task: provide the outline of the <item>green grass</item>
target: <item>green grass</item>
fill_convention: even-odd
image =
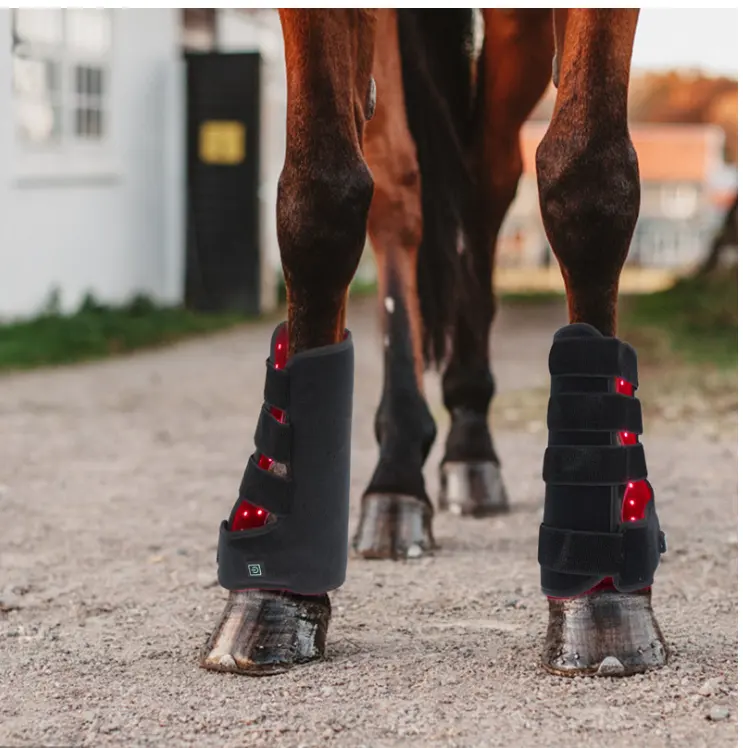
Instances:
[[[737,267],[722,274],[701,278],[684,278],[668,290],[656,293],[622,298],[620,323],[621,335],[637,341],[639,346],[659,358],[669,353],[677,355],[690,363],[712,364],[724,368],[737,366],[738,296]]]
[[[75,313],[68,315],[59,314],[54,298],[43,313],[30,320],[0,325],[0,370],[26,369],[40,366],[64,364],[103,357],[169,343],[190,336],[227,328],[246,321],[248,317],[237,314],[198,314],[179,307],[159,307],[146,297],[138,296],[126,305],[115,307],[100,304],[88,296]]]
[[[159,307],[146,297],[138,296],[127,304],[117,307],[103,305],[88,296],[74,314],[64,315],[59,312],[57,300],[53,297],[42,314],[30,320],[0,325],[0,371],[69,363],[108,356],[169,343],[188,337],[224,329],[247,321],[248,317],[237,314],[198,314],[179,307]],[[621,297],[620,334],[642,350],[642,355],[660,362],[667,361],[669,354],[680,357],[691,363],[711,364],[725,369],[737,365],[737,273],[732,271],[701,279],[691,278],[682,280],[669,290],[652,294]],[[563,298],[560,293],[501,294],[503,301],[514,304],[539,304]],[[374,294],[375,284],[357,280],[351,290],[354,295]]]
[[[498,300],[513,305],[537,305],[560,301],[565,302],[565,293],[548,290],[542,291],[524,291],[520,292],[514,291],[502,292],[498,294]]]

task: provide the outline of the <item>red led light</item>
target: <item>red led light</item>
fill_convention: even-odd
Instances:
[[[270,513],[261,508],[254,505],[247,501],[242,501],[235,515],[231,529],[235,531],[246,530],[264,526],[270,518]],[[287,326],[283,326],[279,331],[276,339],[273,358],[275,368],[280,370],[285,368],[288,360],[288,331]],[[273,463],[273,459],[261,454],[258,460],[258,465],[265,470],[269,470]],[[272,415],[283,423],[286,418],[284,412],[276,408],[271,408]]]
[[[622,522],[633,522],[643,519],[645,515],[645,508],[652,497],[652,493],[649,484],[644,480],[627,483],[622,504],[621,518]],[[623,379],[616,379],[616,391],[627,396],[634,396],[634,388],[632,384]],[[617,434],[621,445],[633,445],[638,443],[637,434],[624,431]]]
[[[621,394],[632,396],[634,395],[634,386],[628,381],[617,377],[616,382],[616,391]]]

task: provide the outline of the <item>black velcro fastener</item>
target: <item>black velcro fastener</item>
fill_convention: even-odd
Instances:
[[[260,507],[277,516],[286,516],[290,514],[293,502],[293,482],[271,471],[262,469],[257,463],[255,453],[249,460],[240,487],[239,494],[240,498]]]
[[[636,434],[642,433],[642,418],[640,401],[636,398],[620,394],[604,393],[565,393],[551,396],[549,400],[547,422],[549,430],[576,431],[625,431]]]
[[[613,533],[570,530],[550,527],[542,524],[540,528],[538,558],[542,567],[559,573],[614,577],[619,589],[625,588],[638,588],[646,584],[651,584],[662,553],[665,552],[665,539],[656,521],[650,519],[621,525],[619,531]]]
[[[264,398],[265,402],[274,407],[283,411],[289,410],[289,398],[290,384],[288,371],[276,369],[272,361],[269,358],[266,362],[266,378],[264,388]]]
[[[554,341],[549,354],[549,369],[552,376],[583,376],[616,377],[624,378],[636,387],[638,386],[638,374],[637,355],[632,347],[615,338],[585,336],[559,338]]]
[[[287,423],[282,423],[273,416],[265,404],[261,410],[254,438],[256,448],[262,454],[278,462],[289,463],[291,458],[291,426]]]
[[[624,542],[622,533],[608,533],[577,531],[549,527],[542,524],[540,528],[538,551],[539,564],[543,567],[557,572],[587,575],[613,576],[621,571],[624,557]]]
[[[631,481],[647,478],[647,470],[642,444],[628,446],[551,446],[546,449],[543,468],[543,478],[546,483],[553,485],[623,485]]]

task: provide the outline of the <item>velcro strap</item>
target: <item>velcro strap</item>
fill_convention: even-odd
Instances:
[[[621,533],[608,533],[577,531],[549,527],[542,524],[540,528],[538,552],[539,563],[542,567],[564,573],[611,576],[621,571],[624,554],[623,547],[623,537]]]
[[[269,358],[266,362],[266,378],[264,388],[264,398],[265,402],[274,407],[283,411],[288,411],[289,407],[289,393],[290,383],[288,371],[277,369]]]
[[[261,410],[254,438],[256,447],[260,453],[276,461],[283,463],[291,462],[291,426],[287,423],[282,423],[273,416],[265,404]]]
[[[549,446],[545,452],[543,471],[543,478],[546,483],[554,485],[621,485],[648,477],[642,444],[629,446]]]
[[[621,377],[638,387],[638,369],[636,353],[632,347],[615,338],[597,337],[568,337],[555,340],[549,353],[549,369],[552,376],[580,376]]]
[[[259,467],[254,453],[250,458],[241,483],[239,493],[240,499],[265,509],[272,514],[279,516],[286,516],[291,512],[293,495],[293,484],[291,480],[284,478],[277,474]]]
[[[630,583],[651,580],[661,555],[665,550],[665,538],[656,525],[643,522],[625,523],[618,532],[607,533],[601,532],[575,531],[549,527],[542,524],[540,528],[538,557],[540,565],[555,572],[596,576],[616,576]]]
[[[642,433],[642,418],[640,401],[636,398],[620,394],[600,393],[566,393],[551,396],[549,400],[547,422],[549,430],[576,431],[625,431],[636,434]]]

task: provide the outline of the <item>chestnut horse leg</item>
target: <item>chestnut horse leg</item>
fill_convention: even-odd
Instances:
[[[422,236],[420,175],[415,146],[408,128],[405,106],[398,35],[397,10],[381,8],[378,12],[373,73],[378,95],[375,115],[365,130],[364,151],[375,181],[368,228],[377,261],[380,308],[384,345],[384,381],[382,397],[376,415],[375,430],[380,450],[378,462],[362,501],[362,514],[354,543],[356,551],[364,558],[404,558],[419,555],[433,546],[431,531],[432,510],[425,491],[422,468],[436,434],[436,427],[422,394],[423,357],[416,274],[418,250]]]
[[[615,336],[619,278],[629,247],[639,210],[640,188],[637,160],[627,127],[627,97],[632,49],[639,10],[563,9],[555,11],[557,100],[549,128],[536,155],[541,212],[546,232],[560,266],[566,285],[570,323],[588,323],[605,336]],[[625,675],[665,664],[666,650],[651,608],[649,588],[638,592],[619,592],[606,582],[578,597],[549,598],[550,619],[542,665],[555,674],[590,674]],[[569,434],[572,444],[580,444],[580,434],[585,434],[584,445],[596,444],[604,432]],[[561,495],[567,501],[578,501],[582,495],[571,486]],[[571,527],[566,530],[593,530],[589,527]]]
[[[347,290],[358,264],[365,243],[367,216],[374,185],[361,151],[364,123],[372,114],[374,89],[371,76],[376,13],[368,10],[280,10],[285,46],[288,94],[286,158],[280,179],[277,210],[280,251],[287,285],[289,355],[340,342],[344,337]],[[225,611],[201,658],[202,667],[257,675],[281,671],[295,664],[323,656],[331,603],[327,595],[301,596],[288,591],[231,590]]]
[[[451,416],[451,423],[440,471],[440,506],[458,514],[481,516],[507,510],[507,501],[500,474],[500,464],[493,445],[487,421],[489,405],[496,389],[489,361],[490,328],[495,314],[495,302],[492,285],[496,240],[504,217],[515,195],[522,169],[519,135],[522,124],[543,93],[550,79],[552,51],[552,23],[550,10],[484,9],[485,33],[477,84],[479,100],[476,111],[476,133],[469,157],[475,185],[469,211],[465,216],[465,249],[461,257],[467,282],[467,294],[462,297],[454,330],[452,354],[443,377],[444,402]]]

